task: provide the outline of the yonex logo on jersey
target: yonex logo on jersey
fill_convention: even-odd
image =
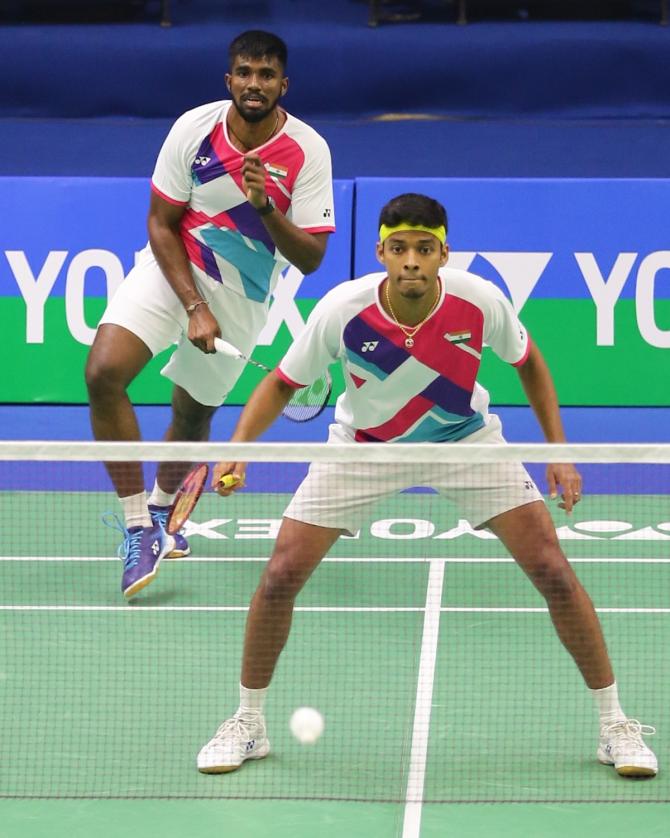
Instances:
[[[195,158],[194,163],[196,165],[206,165],[210,162],[211,158],[206,156],[199,156]]]
[[[332,213],[330,208],[328,208],[324,210],[323,215],[324,218],[330,218]]]
[[[361,352],[371,352],[375,350],[378,345],[379,341],[370,341],[364,343],[361,347]]]

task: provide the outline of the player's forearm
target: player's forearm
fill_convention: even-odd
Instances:
[[[311,234],[296,226],[282,213],[277,208],[271,213],[261,217],[276,246],[289,262],[300,270],[305,275],[312,273],[320,266],[325,250],[327,239],[327,234]]]
[[[179,231],[169,226],[161,224],[150,218],[148,223],[150,244],[155,257],[166,279],[186,309],[202,297],[198,290],[190,268],[190,264]]]
[[[529,403],[537,418],[547,442],[565,442],[565,435],[560,413],[557,395],[551,374],[539,350],[533,345],[526,363],[517,370],[523,388]]]
[[[270,427],[279,415],[293,394],[294,390],[274,374],[268,374],[255,389],[251,395],[242,413],[231,438],[231,442],[247,442],[255,440]]]

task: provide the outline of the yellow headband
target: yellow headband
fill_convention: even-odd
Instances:
[[[402,231],[418,231],[425,232],[434,236],[444,245],[446,241],[446,230],[444,224],[437,227],[429,227],[421,225],[413,225],[406,223],[401,223],[392,227],[382,224],[379,231],[379,240],[382,244],[388,237],[394,233]]]

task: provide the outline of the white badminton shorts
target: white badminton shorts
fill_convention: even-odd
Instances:
[[[318,526],[339,529],[350,535],[354,535],[369,518],[371,509],[378,501],[412,487],[431,487],[452,503],[473,528],[481,527],[494,517],[510,510],[543,498],[522,463],[460,464],[417,464],[313,463],[284,513],[285,517]],[[461,442],[502,445],[507,444],[502,435],[500,420],[492,414],[488,425]],[[346,440],[340,425],[330,425],[329,443],[363,445]]]
[[[204,354],[187,339],[188,315],[160,269],[151,250],[148,246],[142,253],[136,265],[121,284],[109,303],[100,322],[122,326],[141,339],[154,356],[175,344],[177,347],[161,371],[163,375],[184,389],[199,403],[210,406],[220,406],[246,366],[243,361],[218,354]],[[251,354],[267,318],[267,305],[254,302],[222,287],[204,292],[202,288],[198,289],[218,322],[224,339],[235,345],[245,355]]]

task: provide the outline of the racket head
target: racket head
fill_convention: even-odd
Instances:
[[[173,535],[181,530],[193,511],[201,495],[207,481],[209,471],[209,467],[205,462],[194,467],[186,476],[178,489],[167,519],[166,529],[167,533]]]
[[[327,370],[323,375],[307,386],[296,390],[291,398],[282,411],[284,416],[291,421],[300,423],[312,420],[320,415],[328,402],[332,389],[332,378]]]

